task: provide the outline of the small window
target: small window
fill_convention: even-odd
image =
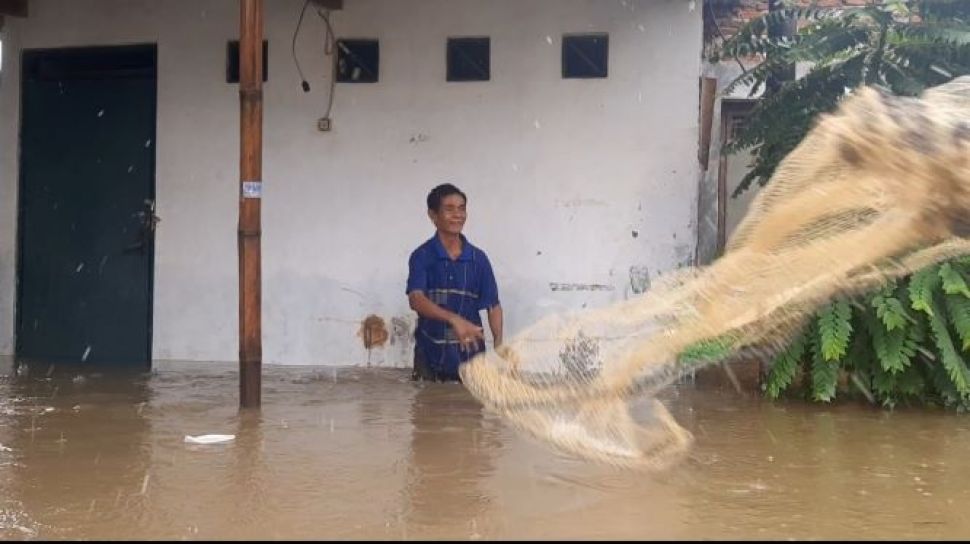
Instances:
[[[373,83],[379,80],[379,45],[377,40],[363,39],[337,40],[338,53],[337,82],[350,83]]]
[[[609,37],[607,33],[581,35],[563,36],[562,47],[562,70],[563,78],[606,78],[608,71],[608,53]]]
[[[226,70],[226,83],[238,83],[240,76],[239,53],[239,40],[228,41],[227,47]],[[262,60],[263,70],[262,79],[265,83],[268,78],[268,41],[264,40],[262,44]]]
[[[488,81],[490,77],[490,38],[484,37],[482,38],[449,38],[447,42],[447,81],[451,82],[472,81]]]
[[[729,119],[729,138],[731,141],[736,140],[747,127],[749,120],[749,114],[745,113],[738,113],[732,115]]]

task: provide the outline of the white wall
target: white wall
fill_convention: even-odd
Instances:
[[[369,358],[356,331],[368,313],[405,324],[387,346],[368,354],[372,364],[409,365],[409,332],[414,320],[404,294],[408,254],[434,232],[423,207],[428,190],[441,181],[452,181],[470,195],[466,235],[489,254],[496,271],[509,335],[547,312],[622,300],[644,279],[692,260],[695,247],[697,106],[701,37],[699,2],[673,0],[350,0],[332,17],[337,36],[380,39],[380,83],[337,85],[330,134],[316,131],[316,120],[325,110],[328,68],[322,52],[323,22],[308,12],[298,43],[298,55],[313,89],[304,95],[289,49],[302,0],[266,1],[266,37],[270,43],[269,80],[264,87],[263,308],[264,362],[291,364],[362,364]],[[238,36],[238,3],[233,0],[32,0],[28,20],[9,20],[4,31],[4,70],[0,101],[0,353],[12,352],[17,168],[18,58],[19,48],[157,42],[159,54],[157,157],[157,205],[160,218],[156,245],[154,349],[155,359],[236,360],[237,354],[238,87],[224,82],[225,42]],[[562,80],[560,58],[561,34],[587,31],[610,32],[609,79]],[[491,36],[491,82],[446,83],[445,40],[462,34]],[[607,285],[607,290],[553,290],[550,284]]]

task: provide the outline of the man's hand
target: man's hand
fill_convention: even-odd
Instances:
[[[448,321],[452,327],[463,351],[472,351],[476,349],[480,342],[484,341],[484,335],[483,328],[475,325],[462,317],[455,315]]]
[[[475,350],[485,340],[482,328],[436,304],[426,297],[422,291],[416,290],[409,293],[410,306],[422,317],[439,320],[448,323],[453,329],[463,351]]]

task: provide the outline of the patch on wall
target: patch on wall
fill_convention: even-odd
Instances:
[[[375,314],[371,314],[364,319],[358,332],[358,336],[362,338],[365,349],[371,349],[375,347],[381,347],[387,342],[389,335],[383,319]]]
[[[564,208],[596,207],[605,207],[609,205],[609,203],[602,200],[591,198],[572,198],[574,199],[564,200],[556,199],[554,202],[554,206]]]
[[[571,283],[562,283],[550,282],[549,284],[551,291],[611,291],[615,289],[612,285],[597,284]]]
[[[415,340],[414,333],[416,326],[416,317],[410,316],[397,316],[391,318],[391,334],[389,342],[391,346],[395,346],[396,356],[399,360],[395,362],[406,367],[412,360]]]
[[[693,263],[693,252],[691,246],[688,244],[679,244],[674,247],[675,259],[679,266],[691,266]]]
[[[391,331],[390,344],[393,345],[400,343],[401,344],[410,344],[414,338],[413,333],[414,325],[411,319],[404,317],[392,317],[391,322]]]
[[[633,265],[629,269],[630,285],[631,291],[635,294],[640,294],[646,291],[650,288],[651,282],[650,274],[647,266]]]

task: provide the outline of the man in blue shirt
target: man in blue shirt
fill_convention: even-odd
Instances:
[[[495,348],[501,346],[503,317],[493,270],[485,253],[470,243],[461,232],[467,217],[467,196],[452,184],[443,184],[434,188],[427,197],[428,216],[436,227],[436,234],[412,252],[409,261],[409,273],[406,292],[411,307],[419,316],[417,327],[413,378],[434,381],[459,380],[458,367],[485,349],[483,329],[480,314],[481,310],[486,310]]]

